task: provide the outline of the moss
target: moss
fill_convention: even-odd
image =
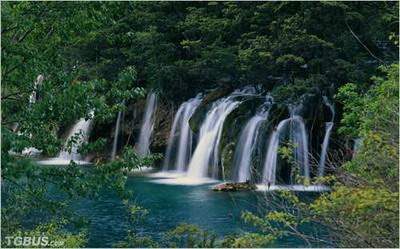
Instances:
[[[232,174],[232,168],[234,155],[235,147],[235,142],[234,144],[233,142],[226,145],[221,152],[221,158],[222,172],[222,176],[223,180],[227,179],[231,179],[230,178]]]
[[[224,126],[222,132],[219,150],[227,154],[221,153],[221,157],[224,175],[227,179],[231,179],[233,162],[234,153],[237,141],[239,139],[240,133],[249,119],[254,116],[258,108],[265,100],[264,98],[256,98],[252,97],[246,99],[234,110],[228,115],[224,123]],[[227,151],[230,151],[229,155]]]
[[[257,187],[253,184],[248,183],[250,182],[236,183],[232,183],[228,182],[230,183],[225,183],[217,185],[213,187],[213,191],[221,191],[228,192],[245,191],[249,191],[257,189],[255,188]]]
[[[189,121],[189,124],[191,128],[194,133],[198,133],[200,129],[200,127],[204,119],[212,104],[217,100],[227,95],[232,92],[232,89],[228,88],[219,88],[217,89],[212,91],[206,95],[204,97],[202,101],[196,110],[193,114]]]

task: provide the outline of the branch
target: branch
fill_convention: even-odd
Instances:
[[[27,119],[13,119],[15,120],[10,120],[6,121],[2,120],[1,123],[1,125],[4,125],[2,126],[16,123],[20,124],[21,122],[25,122],[29,120]]]
[[[33,28],[31,29],[26,32],[24,32],[26,33],[21,36],[23,37],[20,37],[17,41],[17,43],[22,42],[28,35],[29,34],[34,30]]]
[[[9,69],[4,72],[3,77],[4,78],[10,73],[19,67],[23,65],[26,61],[27,60],[26,57],[23,57],[22,61],[20,61],[22,62]]]
[[[8,28],[4,28],[6,29],[1,30],[1,34],[3,35],[8,32],[17,28],[18,28],[18,25],[15,25],[15,26]]]
[[[374,55],[370,49],[366,46],[354,32],[351,28],[347,22],[348,21],[345,21],[346,25],[351,33],[356,39],[368,52],[371,56],[379,61],[385,65],[387,64],[381,59]]]
[[[29,89],[24,91],[19,92],[11,93],[7,95],[1,97],[1,101],[7,100],[7,99],[11,97],[16,96],[23,94],[29,93],[33,91],[33,89]]]

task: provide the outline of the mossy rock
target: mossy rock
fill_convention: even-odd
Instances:
[[[290,117],[290,114],[289,109],[286,104],[278,103],[274,103],[271,108],[269,112],[269,116],[267,122],[268,123],[273,127],[276,127],[281,121]]]
[[[232,142],[223,147],[223,148],[221,152],[221,158],[222,174],[222,178],[223,180],[230,179],[230,178],[232,174],[232,168],[234,155],[236,143]]]
[[[251,191],[256,190],[256,186],[255,185],[250,183],[250,182],[237,183],[227,182],[229,183],[224,183],[217,185],[212,188],[213,191],[234,192],[239,191]]]
[[[231,179],[232,174],[232,170],[233,160],[236,144],[241,132],[244,128],[249,119],[255,115],[258,108],[265,100],[265,98],[257,98],[252,97],[246,99],[234,110],[229,114],[225,120],[221,136],[220,147],[220,151],[225,151],[229,149],[230,153],[229,152],[230,157],[227,157],[228,154],[221,153],[221,157],[223,169],[224,170],[223,174],[226,179]]]
[[[151,152],[163,153],[165,152],[174,116],[174,109],[172,103],[165,100],[161,100],[157,107],[155,118],[154,128],[152,136],[151,147]]]
[[[257,98],[252,97],[244,100],[236,109],[229,114],[224,123],[220,145],[222,166],[224,179],[231,179],[233,171],[233,161],[235,149],[241,132],[244,128],[249,119],[255,115],[259,107],[265,102],[265,98]],[[270,110],[268,118],[262,125],[259,132],[260,136],[257,142],[258,143],[257,150],[255,154],[256,160],[252,164],[252,170],[256,173],[252,175],[261,175],[263,170],[263,163],[267,147],[267,142],[272,132],[273,128],[277,126],[279,122],[289,117],[289,111],[286,105],[282,104],[273,104]],[[257,177],[251,181],[256,180]]]
[[[264,99],[258,98],[250,98],[245,100],[235,109],[226,117],[223,128],[220,146],[222,148],[233,139],[237,139],[248,120],[255,115],[259,106],[264,103]]]
[[[198,133],[201,125],[206,116],[207,113],[214,102],[219,99],[226,96],[232,92],[232,88],[218,88],[205,95],[200,104],[191,117],[189,121],[189,124],[191,128],[194,133]]]

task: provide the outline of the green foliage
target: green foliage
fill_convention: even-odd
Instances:
[[[305,63],[304,59],[303,58],[290,54],[286,54],[288,55],[284,55],[277,58],[276,61],[277,65],[278,65],[284,69],[288,69],[296,67],[299,67]]]
[[[356,245],[362,247],[380,246],[389,247],[396,247],[399,241],[398,232],[398,221],[399,199],[398,184],[399,158],[398,149],[399,139],[398,113],[399,109],[398,94],[398,86],[399,82],[398,73],[398,65],[392,65],[388,67],[380,67],[387,77],[373,77],[374,85],[363,95],[359,94],[355,84],[349,84],[339,90],[338,98],[344,103],[343,127],[342,132],[349,135],[355,135],[361,138],[363,142],[359,150],[353,159],[343,165],[344,176],[339,179],[346,185],[337,187],[332,194],[325,196],[315,203],[314,208],[323,220],[332,227],[343,246]],[[334,222],[333,217],[341,217],[340,223]]]
[[[270,246],[273,241],[275,241],[275,238],[271,235],[263,235],[256,233],[246,233],[246,234],[239,236],[236,238],[232,238],[229,242],[225,240],[226,246],[226,247],[239,248],[260,248]]]
[[[159,244],[149,237],[143,237],[139,236],[134,233],[130,231],[128,231],[128,235],[125,241],[117,243],[114,245],[112,246],[119,248],[155,248],[159,247]]]
[[[63,224],[58,224],[57,230],[53,230],[55,235],[58,229],[64,229],[63,225],[74,226],[78,231],[82,229],[82,217],[70,210],[68,206],[75,201],[83,197],[90,198],[97,198],[99,193],[106,188],[117,193],[123,199],[127,199],[133,194],[125,190],[125,182],[129,171],[142,166],[152,164],[159,156],[150,156],[143,158],[139,158],[132,149],[125,149],[123,155],[118,159],[102,165],[95,165],[89,170],[81,168],[73,163],[65,167],[45,167],[37,165],[28,160],[9,158],[7,164],[2,163],[2,176],[4,183],[2,191],[6,205],[2,206],[2,236],[10,236],[17,233],[27,233],[23,225],[24,217],[30,216],[49,217],[33,221],[33,225],[38,229],[50,219],[64,220]],[[127,206],[130,210],[132,218],[145,215],[146,211],[126,203]],[[84,234],[80,234],[80,239],[65,235],[65,239],[71,237],[71,243],[76,240],[77,243],[84,238]],[[52,192],[61,194],[61,199],[50,198]],[[49,188],[49,184],[54,187]]]
[[[340,89],[337,98],[343,102],[345,111],[342,121],[343,126],[340,130],[342,133],[362,138],[362,145],[355,158],[351,161],[345,164],[346,171],[359,177],[370,184],[383,185],[393,190],[398,189],[398,139],[399,135],[398,130],[398,113],[399,109],[398,96],[398,84],[399,80],[398,75],[398,65],[393,65],[387,68],[382,67],[381,70],[387,74],[387,77],[373,77],[375,85],[371,87],[365,95],[360,95],[357,91],[356,84],[349,84]]]
[[[384,188],[366,187],[354,188],[350,188],[346,186],[339,186],[330,194],[324,195],[312,204],[311,207],[317,219],[325,224],[329,227],[330,231],[338,241],[340,245],[345,247],[356,245],[360,247],[373,247],[377,246],[386,247],[395,247],[398,243],[398,223],[399,197],[398,192],[391,192]]]
[[[308,204],[300,200],[298,196],[292,192],[286,191],[278,191],[278,192],[270,195],[266,195],[264,202],[271,206],[279,207],[279,210],[266,210],[264,215],[257,215],[247,211],[242,213],[242,219],[247,223],[255,227],[255,232],[247,233],[240,235],[235,238],[225,238],[232,240],[233,247],[269,247],[274,246],[277,241],[286,237],[300,237],[301,240],[309,246],[319,241],[313,239],[313,237],[303,233],[301,227],[305,224],[310,224],[311,221],[308,215],[304,215],[305,213],[309,214],[309,208]]]
[[[358,136],[358,130],[360,126],[360,113],[362,113],[362,106],[361,99],[359,95],[356,90],[356,84],[349,83],[340,88],[336,98],[341,99],[345,107],[345,112],[343,116],[342,121],[345,125],[340,127],[339,131],[344,134],[347,134],[353,136]]]
[[[140,219],[144,219],[149,213],[149,211],[148,210],[136,205],[130,205],[129,210],[130,215],[132,218],[132,220],[136,221]]]
[[[212,233],[202,229],[197,226],[189,224],[179,224],[176,228],[172,230],[167,232],[164,237],[165,242],[167,246],[173,248],[177,247],[182,248],[208,248],[215,247],[216,235]]]
[[[42,232],[54,238],[65,242],[61,247],[82,247],[86,242],[86,235],[83,229],[82,217],[69,210],[69,205],[81,198],[96,198],[100,192],[106,188],[116,192],[124,200],[133,194],[124,190],[127,173],[136,168],[151,164],[161,156],[157,155],[140,158],[132,149],[126,148],[121,156],[115,161],[85,169],[79,167],[73,163],[64,167],[43,167],[18,155],[24,148],[34,147],[42,151],[43,156],[55,156],[61,149],[64,142],[59,138],[73,122],[81,118],[93,119],[97,125],[115,119],[115,114],[125,108],[122,103],[127,103],[145,95],[144,87],[137,87],[137,72],[134,66],[127,65],[116,71],[117,76],[111,80],[91,76],[87,68],[76,55],[74,47],[97,34],[96,30],[112,19],[110,15],[99,14],[109,5],[94,4],[25,3],[9,3],[2,3],[2,145],[1,150],[3,187],[2,195],[5,205],[2,205],[2,237],[19,234],[27,235]],[[102,152],[107,142],[103,137],[95,141],[81,145],[78,151],[83,154]],[[70,150],[82,134],[73,135],[66,143],[65,150]],[[35,89],[37,98],[36,103],[29,103],[29,97]],[[32,219],[29,230],[24,223],[24,217],[37,217]],[[33,81],[41,74],[45,80],[36,86]],[[70,234],[65,231],[66,227],[75,229],[79,234]],[[57,193],[58,198],[54,199],[52,193]],[[54,224],[55,220],[64,222]],[[127,203],[127,209],[132,204]]]
[[[104,138],[102,138],[90,143],[82,143],[80,147],[79,149],[78,147],[78,153],[80,153],[82,155],[87,155],[91,153],[99,153],[105,147],[106,141]]]
[[[66,224],[66,221],[62,220],[52,221],[48,223],[39,225],[32,230],[28,231],[18,230],[15,233],[6,235],[14,238],[19,237],[25,238],[27,237],[32,238],[33,241],[32,244],[17,246],[15,247],[48,248],[78,248],[84,246],[86,242],[86,232],[81,232],[77,234],[73,234],[62,229],[62,226]],[[2,246],[6,247],[15,246],[11,244],[7,244],[8,240],[2,240]],[[43,237],[46,237],[46,241],[42,241]]]
[[[286,162],[289,166],[290,164],[291,178],[292,184],[298,184],[309,185],[310,183],[309,179],[308,179],[302,175],[301,169],[301,165],[298,160],[297,161],[294,155],[295,151],[299,144],[288,142],[282,146],[281,145],[278,149],[278,153],[282,160]]]
[[[389,62],[396,61],[397,46],[391,42],[386,43],[390,37],[396,37],[398,32],[395,26],[397,3],[371,3],[361,6],[352,2],[336,4],[316,3],[278,3],[274,2],[247,3],[243,2],[233,3],[142,3],[138,2],[122,3],[106,4],[110,14],[99,20],[95,30],[75,44],[74,50],[78,51],[84,67],[91,77],[100,77],[110,80],[117,78],[120,71],[128,65],[135,65],[137,72],[137,79],[149,88],[156,88],[174,101],[181,101],[194,95],[204,89],[227,85],[235,87],[247,84],[262,84],[268,91],[280,85],[295,87],[303,82],[307,85],[318,86],[334,85],[335,88],[346,82],[357,80],[368,81],[369,76],[373,74],[380,59]],[[359,36],[361,40],[357,40],[349,29]],[[97,9],[97,5],[87,4],[91,8]],[[186,94],[176,95],[177,90]],[[384,43],[385,47],[380,49],[380,43]],[[323,81],[317,79],[322,77]]]

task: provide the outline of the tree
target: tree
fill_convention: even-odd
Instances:
[[[118,160],[100,165],[94,165],[90,171],[84,170],[73,163],[64,167],[43,167],[28,159],[22,157],[18,154],[25,148],[34,147],[42,151],[43,155],[52,156],[59,152],[63,143],[59,136],[71,123],[82,117],[93,119],[99,123],[112,119],[118,111],[126,107],[120,105],[124,101],[132,101],[144,95],[144,89],[136,87],[136,69],[129,66],[121,69],[116,79],[111,82],[100,78],[90,79],[84,77],[86,70],[80,63],[68,55],[71,46],[90,35],[97,27],[109,20],[107,16],[99,20],[97,12],[106,7],[97,4],[79,5],[74,3],[63,5],[56,3],[2,3],[2,84],[2,144],[1,148],[2,174],[2,195],[4,204],[2,208],[2,245],[10,247],[18,246],[6,237],[25,236],[33,236],[44,233],[51,237],[50,240],[61,240],[60,247],[80,247],[85,244],[86,236],[83,219],[76,214],[70,211],[69,205],[80,198],[95,198],[101,190],[108,186],[111,191],[116,191],[124,200],[130,196],[124,189],[127,171],[145,165],[151,164],[157,157],[151,156],[141,159],[129,148]],[[86,153],[101,149],[105,142],[100,139],[92,144],[84,144],[79,151]],[[35,89],[33,82],[39,74],[44,76],[44,82]],[[30,104],[29,96],[35,90],[38,101]],[[39,247],[53,247],[55,244],[40,244]],[[66,227],[73,227],[77,230],[72,234]],[[126,201],[127,206],[132,205]],[[94,112],[94,117],[89,113]],[[58,196],[55,200],[54,193]],[[77,141],[71,140],[71,144]]]

